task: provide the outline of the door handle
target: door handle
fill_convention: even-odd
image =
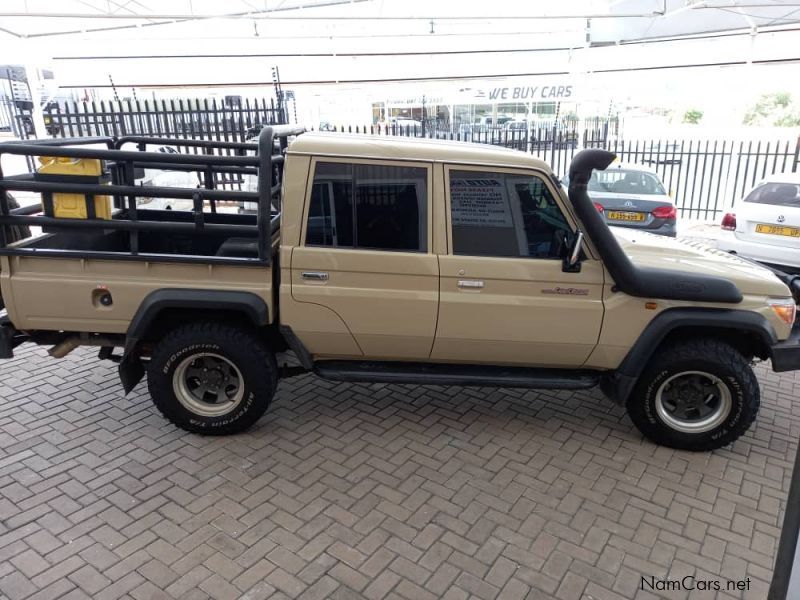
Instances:
[[[457,284],[459,288],[474,289],[482,289],[485,285],[484,281],[478,280],[458,280]]]
[[[311,271],[307,272],[301,272],[303,279],[309,280],[322,281],[326,281],[329,279],[329,275],[327,272],[315,271]]]

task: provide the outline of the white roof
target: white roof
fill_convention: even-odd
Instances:
[[[427,0],[287,0],[279,2],[257,2],[253,0],[194,0],[177,2],[86,0],[3,0],[0,9],[3,30],[16,37],[57,35],[67,32],[81,36],[83,31],[111,31],[120,26],[138,27],[146,38],[146,29],[166,27],[166,35],[178,38],[187,37],[187,25],[211,20],[216,29],[221,21],[237,21],[252,30],[254,20],[261,25],[260,35],[270,36],[272,27],[306,36],[309,29],[323,37],[370,32],[384,33],[393,30],[427,34],[433,20],[432,34],[460,32],[467,28],[477,36],[496,31],[524,31],[539,34],[554,31],[563,44],[576,44],[585,38],[587,20],[591,20],[591,43],[614,43],[641,39],[669,37],[738,29],[763,28],[777,24],[786,25],[800,21],[796,3],[779,0],[751,0],[741,7],[739,0],[717,0],[711,3],[694,0],[572,0],[568,2],[508,2],[500,12],[493,5],[482,0],[462,0],[458,2],[431,2]]]
[[[401,136],[375,135],[363,135],[327,132],[309,132],[301,135],[291,142],[287,152],[292,154],[340,156],[397,160],[408,160],[450,162],[469,164],[488,164],[527,168],[534,168],[550,172],[550,167],[544,162],[525,152],[499,146],[444,140],[426,139]]]
[[[781,183],[800,184],[800,172],[790,173],[792,172],[787,172],[783,173],[778,173],[767,176],[761,181],[760,180],[759,185],[766,183]]]
[[[608,171],[611,171],[616,169],[623,170],[638,171],[642,171],[657,175],[657,171],[651,167],[644,165],[634,163],[630,163],[620,162],[615,161],[605,169]]]

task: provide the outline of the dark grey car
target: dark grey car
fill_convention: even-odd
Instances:
[[[588,185],[588,192],[596,207],[610,226],[618,226],[644,230],[650,233],[675,237],[676,233],[677,212],[673,201],[667,193],[658,175],[653,171],[645,167],[617,163],[608,167],[605,171],[594,171]]]

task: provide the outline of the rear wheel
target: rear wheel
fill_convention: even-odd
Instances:
[[[659,444],[684,450],[705,451],[722,447],[733,442],[750,427],[758,412],[760,401],[758,382],[748,361],[733,347],[721,341],[706,339],[678,343],[659,351],[642,374],[627,402],[628,413],[634,423],[646,437]]]
[[[245,329],[218,323],[193,323],[179,328],[166,335],[156,347],[148,367],[148,387],[154,403],[164,416],[177,426],[191,432],[213,435],[223,435],[244,431],[254,424],[268,408],[277,382],[277,369],[274,356],[257,336]]]

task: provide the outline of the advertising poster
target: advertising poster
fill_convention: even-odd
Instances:
[[[476,178],[458,178],[451,181],[452,218],[454,226],[494,227],[509,228],[513,226],[511,215],[508,204],[508,198],[504,183],[501,179],[489,178],[476,174]]]

